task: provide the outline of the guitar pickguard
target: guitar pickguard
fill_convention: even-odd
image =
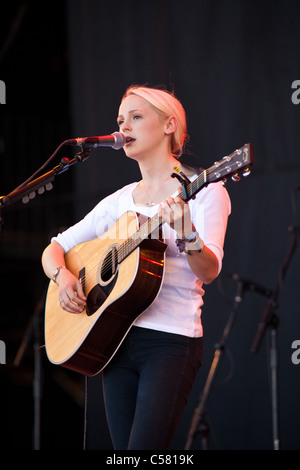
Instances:
[[[112,246],[107,252],[104,256],[100,262],[98,272],[98,283],[91,288],[89,292],[86,292],[85,277],[85,268],[82,268],[79,273],[79,278],[81,282],[84,292],[87,298],[86,315],[90,316],[94,314],[101,306],[109,296],[117,280],[118,276],[118,270],[117,255],[116,246]]]
[[[87,302],[86,313],[89,316],[95,313],[101,306],[107,298],[112,290],[115,284],[117,279],[117,274],[109,284],[105,286],[101,286],[98,284],[95,285],[88,294],[87,298]]]

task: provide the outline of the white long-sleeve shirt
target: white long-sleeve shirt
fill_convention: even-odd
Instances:
[[[165,241],[168,245],[165,255],[166,255],[163,281],[158,295],[151,305],[139,316],[134,325],[151,329],[180,334],[191,337],[199,337],[203,335],[203,331],[201,319],[204,291],[202,281],[196,277],[190,268],[185,253],[179,254],[175,241],[176,233],[167,223],[163,227]],[[139,182],[135,182],[128,185],[108,196],[101,201],[79,222],[52,239],[61,245],[66,252],[76,245],[103,235],[117,220],[124,213],[131,210],[152,218],[158,212],[158,204],[151,207],[134,204],[132,193]],[[195,198],[189,201],[192,222],[206,245],[215,255],[218,261],[218,273],[222,269],[223,249],[228,217],[231,211],[231,205],[229,196],[222,183],[214,183],[202,189]]]

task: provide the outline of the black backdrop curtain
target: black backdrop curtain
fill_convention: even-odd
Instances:
[[[292,83],[300,77],[300,35],[298,22],[300,9],[299,1],[172,1],[165,0],[142,2],[131,0],[123,2],[73,0],[68,3],[72,121],[74,135],[106,134],[116,130],[116,118],[121,97],[127,86],[133,83],[164,85],[181,99],[187,111],[190,140],[184,157],[185,161],[205,167],[247,142],[253,143],[255,164],[251,177],[238,183],[227,183],[233,206],[225,246],[224,273],[236,273],[271,289],[275,288],[279,269],[291,241],[289,226],[295,223],[291,202],[291,190],[300,183],[299,120],[300,107],[292,102]],[[220,449],[269,449],[273,447],[268,333],[256,355],[249,351],[268,298],[246,291],[207,408],[207,418],[210,424],[210,447]],[[299,252],[296,252],[283,283],[277,313],[280,320],[278,329],[280,358],[279,388],[280,392],[280,445],[285,448],[299,448],[296,426],[299,418],[298,391],[299,369],[291,362],[292,343],[299,335]],[[78,217],[102,197],[139,176],[135,164],[126,160],[122,151],[96,150],[87,164],[76,173],[76,188]],[[214,345],[219,339],[229,316],[230,308],[225,297],[232,301],[236,290],[235,281],[225,278],[207,289],[203,316],[205,331],[205,361],[194,388],[173,446],[179,449],[184,446],[191,419],[213,359]],[[87,448],[105,448],[110,445],[101,400],[101,377],[91,378],[87,417]],[[199,434],[193,445],[201,447]]]
[[[35,0],[17,0],[6,5],[0,36],[0,79],[6,83],[6,105],[0,107],[0,164],[1,194],[7,194],[39,168],[63,140],[73,137],[107,134],[117,130],[116,119],[120,100],[126,88],[133,83],[165,86],[177,94],[187,111],[189,140],[183,160],[190,164],[206,167],[247,142],[253,143],[255,164],[251,175],[238,183],[228,182],[227,187],[233,204],[225,244],[223,275],[206,289],[203,317],[205,336],[204,359],[173,444],[173,449],[183,449],[194,410],[197,405],[213,359],[214,349],[227,323],[238,284],[226,274],[236,274],[269,289],[274,289],[293,237],[292,225],[299,224],[300,195],[298,190],[292,205],[292,191],[300,182],[299,126],[300,102],[300,60],[299,0],[186,0],[135,1],[77,0],[42,2]],[[107,194],[140,177],[136,164],[126,159],[122,150],[96,149],[83,165],[77,165],[57,179],[53,190],[32,200],[29,205],[16,204],[5,211],[0,240],[0,277],[2,298],[11,303],[0,311],[0,340],[6,342],[7,364],[0,367],[2,389],[0,442],[7,448],[30,448],[34,414],[32,394],[33,367],[36,355],[32,353],[32,336],[22,366],[15,368],[13,361],[34,312],[48,283],[41,269],[40,256],[51,235],[60,227],[74,223]],[[209,427],[209,449],[273,449],[269,328],[256,354],[251,353],[251,347],[268,301],[264,295],[246,289],[206,409],[206,416]],[[299,248],[297,248],[282,280],[278,305],[275,310],[278,318],[280,446],[284,449],[300,449],[297,424],[300,417],[298,355],[291,345],[300,339]],[[43,358],[42,448],[81,448],[83,428],[83,381],[79,375],[49,364],[42,349]],[[86,448],[110,450],[111,444],[105,418],[101,388],[101,374],[89,380],[86,422]],[[201,437],[198,433],[192,447],[201,449]]]

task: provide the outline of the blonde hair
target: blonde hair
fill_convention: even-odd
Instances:
[[[145,86],[133,85],[128,88],[123,96],[122,101],[128,96],[134,94],[146,99],[151,105],[155,107],[158,112],[166,117],[175,116],[177,123],[176,129],[171,138],[171,150],[175,157],[180,157],[183,152],[183,148],[187,135],[186,114],[182,105],[173,93],[157,88],[152,88]]]

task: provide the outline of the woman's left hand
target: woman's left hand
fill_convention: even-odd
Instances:
[[[189,235],[192,232],[193,228],[189,206],[186,202],[185,202],[178,196],[174,198],[170,197],[166,200],[159,207],[159,215],[162,219],[165,222],[173,229],[176,231],[178,238],[182,239]]]

